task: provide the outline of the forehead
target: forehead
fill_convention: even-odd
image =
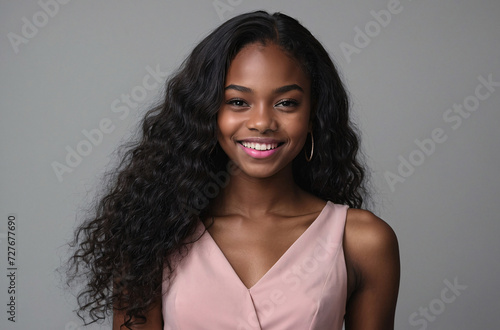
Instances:
[[[226,78],[226,85],[237,83],[249,87],[273,85],[277,87],[293,83],[299,84],[303,89],[309,89],[310,81],[302,66],[299,61],[284,51],[278,46],[273,43],[261,44],[263,43],[253,43],[244,47],[235,57],[231,63]]]

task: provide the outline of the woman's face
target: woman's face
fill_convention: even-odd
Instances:
[[[236,56],[230,66],[226,77],[224,101],[218,113],[218,141],[229,158],[248,176],[259,178],[269,177],[277,173],[287,166],[291,166],[291,162],[303,148],[310,126],[310,95],[311,81],[297,61],[285,53],[277,46],[271,43],[264,46],[260,43],[253,43],[243,48]]]

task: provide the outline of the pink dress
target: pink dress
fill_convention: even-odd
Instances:
[[[192,246],[188,254],[176,266],[175,276],[168,290],[164,284],[163,290],[162,311],[165,324],[164,330],[314,330],[341,330],[345,311],[347,291],[347,276],[342,243],[346,216],[348,206],[335,204],[328,201],[318,217],[290,247],[262,278],[249,289],[242,282],[208,231]],[[205,229],[201,220],[196,237]]]

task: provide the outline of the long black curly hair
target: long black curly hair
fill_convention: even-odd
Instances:
[[[348,97],[338,73],[327,52],[314,36],[296,20],[281,13],[270,14],[261,10],[240,15],[225,22],[197,45],[176,73],[167,81],[164,102],[147,112],[142,123],[142,137],[128,146],[112,176],[107,182],[105,193],[96,203],[92,213],[75,232],[68,271],[68,284],[76,283],[83,278],[84,287],[78,295],[78,314],[87,324],[105,319],[115,308],[124,311],[128,317],[124,324],[128,328],[135,322],[141,323],[150,307],[160,301],[163,281],[170,282],[174,269],[173,256],[187,251],[188,239],[195,231],[198,219],[204,215],[214,195],[201,194],[213,181],[217,173],[228,173],[227,165],[230,160],[217,143],[217,113],[223,101],[225,77],[232,60],[245,45],[256,42],[276,44],[300,62],[311,79],[314,156],[308,163],[301,152],[293,162],[294,179],[301,188],[323,199],[360,208],[366,195],[364,166],[359,159],[359,138],[349,116]]]

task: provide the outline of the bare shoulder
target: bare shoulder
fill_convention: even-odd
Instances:
[[[345,248],[348,249],[350,254],[355,257],[372,256],[380,254],[380,258],[387,253],[391,254],[398,250],[398,241],[395,232],[386,222],[369,211],[360,209],[354,209],[350,208],[347,212],[346,224],[344,242]]]
[[[344,237],[344,248],[348,277],[348,290],[347,307],[345,319],[346,330],[385,329],[394,329],[394,316],[399,288],[400,272],[400,266],[398,240],[392,228],[384,221],[369,211],[357,209],[348,209]]]

